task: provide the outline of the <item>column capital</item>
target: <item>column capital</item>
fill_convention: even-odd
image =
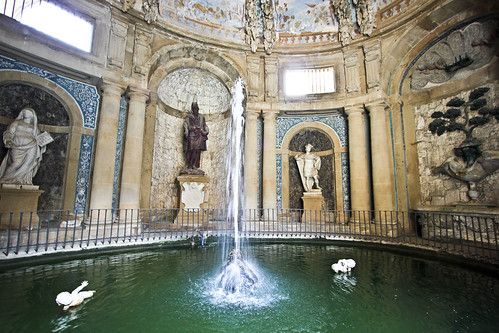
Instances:
[[[358,115],[362,115],[366,113],[365,109],[363,104],[356,104],[358,105],[346,106],[345,109],[345,113],[346,113],[348,117]]]
[[[268,120],[275,120],[279,112],[276,110],[263,110],[262,114],[265,121]]]
[[[246,118],[249,120],[256,120],[259,116],[261,112],[259,111],[261,110],[256,110],[246,109]]]
[[[150,99],[150,92],[149,90],[133,86],[129,86],[127,92],[128,98],[140,101],[144,103],[148,102]]]
[[[366,107],[371,113],[379,111],[385,111],[385,109],[389,106],[386,100],[382,99],[383,100],[378,100],[369,102],[365,104]]]
[[[103,94],[115,95],[119,95],[120,96],[125,92],[126,88],[123,84],[106,78],[101,78],[101,79],[98,84],[98,87]]]

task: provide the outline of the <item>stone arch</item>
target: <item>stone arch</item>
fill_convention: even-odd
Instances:
[[[289,158],[292,153],[289,149],[291,141],[295,136],[297,134],[303,130],[310,129],[318,130],[324,134],[330,139],[332,144],[333,166],[332,174],[330,176],[334,178],[334,206],[336,211],[343,211],[345,206],[343,191],[343,186],[342,179],[343,174],[341,154],[347,152],[347,148],[342,146],[338,134],[330,127],[322,123],[313,121],[314,122],[305,121],[291,127],[286,133],[283,138],[282,145],[280,151],[282,159],[282,208],[286,209],[290,208],[289,199],[290,192],[289,175],[290,169],[289,162]]]
[[[398,192],[402,194],[399,203],[401,207],[410,208],[417,207],[420,203],[421,188],[418,155],[416,147],[414,107],[423,100],[433,100],[440,99],[453,95],[482,80],[489,77],[488,70],[495,60],[493,60],[464,79],[449,80],[431,88],[425,88],[418,91],[411,91],[409,78],[415,70],[417,62],[433,47],[453,33],[465,28],[476,22],[483,22],[491,19],[498,20],[497,15],[483,15],[484,12],[491,12],[489,4],[482,4],[477,6],[462,8],[458,6],[436,8],[432,14],[433,20],[430,25],[427,18],[420,18],[409,27],[397,42],[397,46],[391,56],[387,58],[384,82],[386,90],[390,96],[393,111],[394,139],[400,144],[396,144],[398,151],[394,153],[403,157],[396,167],[398,176]]]
[[[0,71],[0,86],[12,84],[22,84],[38,88],[51,95],[61,103],[68,115],[69,119],[69,124],[68,128],[54,128],[52,125],[44,130],[55,131],[68,134],[68,143],[66,149],[66,157],[63,181],[63,186],[62,209],[73,210],[75,201],[75,197],[76,183],[80,150],[80,145],[82,134],[88,134],[89,130],[83,128],[83,118],[81,110],[72,96],[65,90],[53,82],[31,73],[15,71]]]
[[[234,60],[215,51],[192,46],[182,45],[178,46],[165,46],[152,55],[145,65],[149,70],[147,77],[147,85],[152,94],[151,102],[148,106],[145,126],[143,170],[141,193],[141,207],[174,206],[178,200],[174,199],[176,195],[176,184],[173,175],[177,176],[179,171],[174,168],[156,172],[158,166],[156,150],[161,151],[172,148],[163,147],[164,144],[156,140],[157,133],[165,130],[157,130],[156,126],[172,126],[169,131],[170,146],[181,145],[181,133],[175,133],[182,124],[184,114],[179,114],[176,110],[156,113],[158,109],[164,111],[165,104],[159,101],[157,93],[161,81],[169,74],[181,68],[196,68],[207,71],[215,76],[227,89],[230,93],[233,84],[238,77],[244,78],[243,70]],[[218,165],[221,154],[210,152],[215,147],[209,145],[221,144],[222,140],[216,137],[217,130],[210,128],[210,134],[208,140],[208,151],[202,154],[202,164],[205,158],[209,165]],[[207,122],[213,121],[213,125],[220,126],[225,120],[226,113],[206,118]],[[168,152],[175,158],[169,161],[181,167],[182,159],[178,150]],[[221,178],[219,174],[209,182],[212,188],[216,187]],[[158,199],[158,194],[151,193],[156,191],[172,199]],[[208,194],[209,200],[218,200],[220,196]],[[227,132],[219,128],[218,132]],[[158,174],[161,179],[156,181]],[[210,201],[209,204],[218,203]]]
[[[221,82],[225,84],[230,92],[233,83],[238,77],[245,78],[243,69],[239,66],[231,59],[213,51],[185,45],[183,46],[167,46],[162,48],[153,55],[145,65],[149,69],[148,78],[148,87],[152,92],[156,91],[159,84],[166,75],[175,70],[184,67],[193,67],[207,70],[219,78]]]

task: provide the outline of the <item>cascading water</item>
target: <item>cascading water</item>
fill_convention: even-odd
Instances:
[[[226,191],[227,203],[227,223],[233,225],[234,229],[233,238],[229,238],[233,244],[228,244],[231,249],[228,255],[226,255],[226,262],[217,278],[217,286],[222,289],[227,293],[240,293],[249,291],[258,281],[258,277],[250,266],[243,258],[243,253],[241,249],[240,228],[242,221],[242,215],[244,195],[243,170],[244,136],[244,109],[243,105],[244,97],[244,89],[242,79],[237,79],[232,91],[232,104],[231,121],[228,134],[230,139],[230,143],[227,156],[226,165],[228,172]]]
[[[244,88],[242,79],[237,79],[232,91],[232,104],[231,121],[228,132],[229,144],[226,165],[228,173],[226,191],[227,205],[228,209],[227,216],[227,223],[234,226],[232,237],[228,237],[223,245],[224,261],[221,271],[217,274],[214,281],[209,282],[210,287],[208,291],[214,303],[244,306],[265,306],[279,299],[274,290],[273,284],[266,281],[265,275],[252,261],[248,256],[240,238],[240,229],[243,224],[244,198],[243,160],[244,152]]]

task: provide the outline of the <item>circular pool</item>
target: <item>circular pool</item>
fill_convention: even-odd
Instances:
[[[499,279],[491,276],[451,264],[425,260],[384,251],[364,248],[316,245],[276,244],[256,244],[249,246],[249,251],[265,280],[266,289],[260,300],[244,303],[223,302],[210,292],[210,285],[222,264],[219,247],[171,249],[167,248],[115,255],[104,255],[91,259],[81,259],[9,270],[0,273],[0,332],[41,332],[73,330],[80,332],[351,332],[492,332],[499,328]],[[64,311],[55,304],[55,296],[62,291],[71,291],[84,280],[89,280],[89,289],[96,290],[95,296],[74,310]],[[350,275],[337,275],[331,269],[331,264],[341,258],[354,258],[358,264]]]

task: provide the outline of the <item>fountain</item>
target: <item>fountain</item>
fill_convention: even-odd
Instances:
[[[243,107],[244,95],[243,80],[239,79],[235,83],[232,92],[232,105],[231,121],[228,134],[230,139],[230,143],[226,161],[226,166],[228,173],[226,191],[227,203],[228,207],[227,220],[228,225],[232,224],[234,228],[233,238],[227,238],[223,248],[225,256],[225,262],[220,273],[216,277],[215,287],[227,294],[237,294],[243,298],[252,293],[254,288],[260,280],[254,266],[244,259],[246,255],[241,247],[240,229],[243,217],[241,213],[244,207],[243,165],[244,139],[244,107]],[[231,248],[230,252],[225,250]]]

